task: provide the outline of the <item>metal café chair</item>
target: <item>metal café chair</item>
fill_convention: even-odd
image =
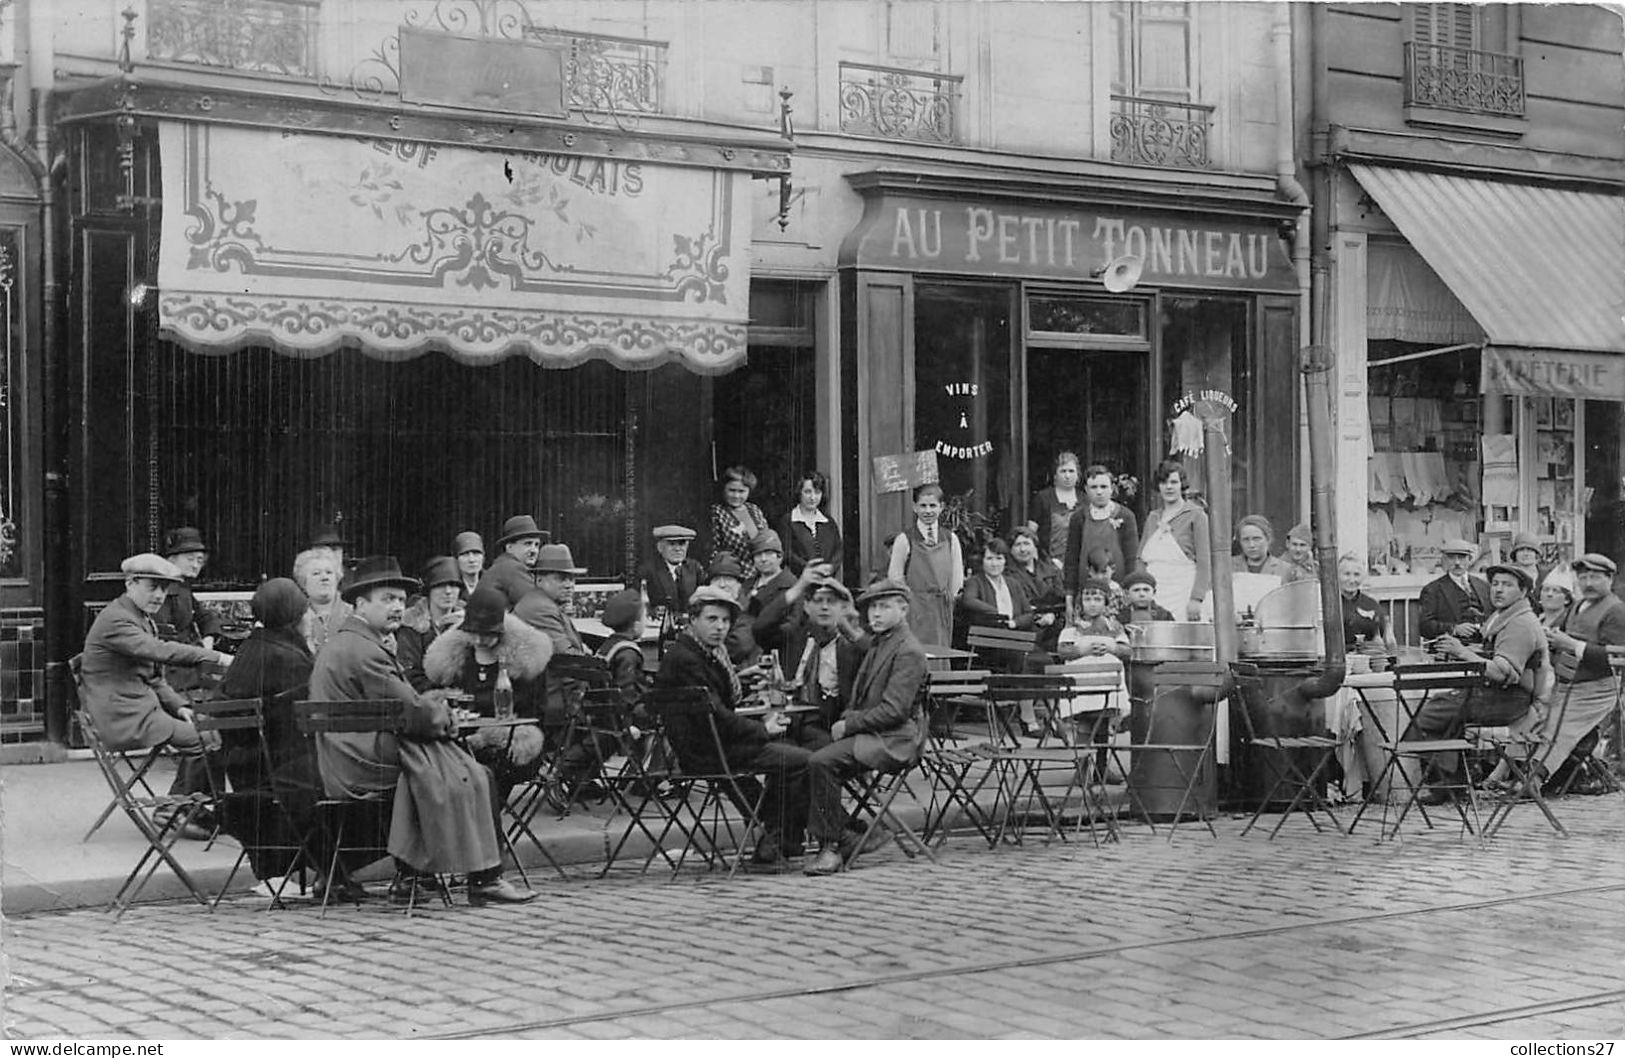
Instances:
[[[1547,767],[1554,733],[1562,728],[1573,686],[1572,681],[1579,659],[1567,652],[1550,656],[1554,674],[1564,679],[1555,685],[1563,690],[1556,703],[1555,711],[1537,728],[1532,714],[1522,723],[1498,726],[1470,724],[1465,725],[1464,737],[1477,743],[1480,749],[1492,752],[1498,762],[1504,762],[1513,778],[1513,794],[1491,803],[1491,810],[1483,825],[1483,835],[1486,840],[1497,832],[1517,805],[1526,798],[1537,806],[1547,821],[1559,833],[1567,837],[1567,832],[1552,810],[1543,793],[1542,768]]]
[[[1410,738],[1422,707],[1433,693],[1461,691],[1462,699],[1457,712],[1464,716],[1474,693],[1484,685],[1484,663],[1456,661],[1395,666],[1393,687],[1400,709],[1400,731],[1388,732],[1378,711],[1371,707],[1363,687],[1355,686],[1365,706],[1363,715],[1373,723],[1386,762],[1348,828],[1351,835],[1372,804],[1397,776],[1406,794],[1397,815],[1390,826],[1391,798],[1384,799],[1379,838],[1396,838],[1413,807],[1430,830],[1435,826],[1420,798],[1426,786],[1422,773],[1439,755],[1472,753],[1479,744],[1464,737],[1459,723],[1442,737],[1424,739]],[[1481,841],[1483,835],[1476,794],[1464,761],[1458,782],[1443,785],[1466,833],[1474,833]],[[1405,765],[1414,765],[1419,779],[1412,783]]]
[[[314,803],[315,813],[305,839],[306,848],[319,848],[331,854],[324,873],[326,879],[320,913],[324,918],[335,889],[350,879],[343,861],[345,854],[361,854],[376,860],[390,855],[387,845],[387,826],[380,827],[392,810],[393,799],[360,800],[322,796]],[[404,731],[405,703],[398,699],[348,701],[301,701],[294,703],[296,728],[306,737],[314,774],[320,774],[316,759],[316,739],[325,734],[400,734]],[[450,892],[442,879],[435,880],[443,903],[450,907]],[[374,835],[382,828],[384,838],[349,840],[355,831]],[[415,909],[416,886],[405,910],[409,917]]]
[[[1082,806],[1074,832],[1088,825],[1091,838],[1098,847],[1099,838],[1095,831],[1095,820],[1099,818],[1110,841],[1120,841],[1115,810],[1105,802],[1105,787],[1113,740],[1120,728],[1122,714],[1113,699],[1126,700],[1127,692],[1125,668],[1121,660],[1112,655],[1082,657],[1067,662],[1045,666],[1046,675],[1068,679],[1071,685],[1070,698],[1057,708],[1065,714],[1060,721],[1072,731],[1069,741],[1079,750],[1078,762],[1062,800],[1069,801],[1074,789],[1079,793]],[[1051,837],[1060,836],[1058,829],[1053,829]]]
[[[1566,771],[1554,792],[1559,796],[1567,795],[1576,783],[1583,781],[1595,792],[1618,793],[1623,787],[1615,770],[1621,759],[1622,740],[1625,736],[1625,708],[1621,705],[1625,694],[1625,646],[1607,646],[1607,654],[1615,682],[1615,699],[1612,709],[1578,744],[1568,761],[1549,762],[1554,769],[1554,782],[1558,772]]]
[[[914,757],[902,767],[884,771],[866,771],[844,780],[844,791],[854,801],[850,817],[865,825],[865,839],[854,843],[846,855],[842,868],[849,869],[866,848],[873,848],[872,839],[883,833],[891,838],[910,860],[919,851],[934,865],[937,861],[928,843],[895,813],[893,806],[898,796],[905,791],[918,804],[919,800],[908,781],[920,768],[930,740],[924,700],[930,690],[928,683],[921,687],[920,706],[916,713],[916,722],[921,727]]]
[[[1278,802],[1279,795],[1291,795],[1267,837],[1272,841],[1294,812],[1301,811],[1318,833],[1325,831],[1315,813],[1323,812],[1331,825],[1340,835],[1348,833],[1337,819],[1330,803],[1321,792],[1320,780],[1335,757],[1340,740],[1329,734],[1294,735],[1290,736],[1261,734],[1254,723],[1250,698],[1263,694],[1256,664],[1232,663],[1231,668],[1243,693],[1238,711],[1243,721],[1242,742],[1264,762],[1271,783],[1242,832],[1242,837],[1250,832],[1270,805]],[[1306,775],[1300,766],[1297,757],[1312,752],[1315,763]]]
[[[119,785],[145,799],[157,796],[147,781],[148,774],[161,758],[171,754],[165,745],[124,749],[110,749],[103,743],[103,751],[108,754],[108,762],[119,779]],[[116,791],[81,839],[82,844],[87,842],[122,805]],[[82,709],[85,696],[82,674],[82,654],[75,654],[69,662],[70,671]],[[91,732],[86,728],[87,740]]]
[[[1212,820],[1217,808],[1204,805],[1196,796],[1196,787],[1208,780],[1212,768],[1216,767],[1215,748],[1218,712],[1225,700],[1198,703],[1199,715],[1194,737],[1183,741],[1158,735],[1175,720],[1171,713],[1187,689],[1199,695],[1219,695],[1231,678],[1227,667],[1208,662],[1169,662],[1160,663],[1154,672],[1151,698],[1147,703],[1144,736],[1136,742],[1132,729],[1129,743],[1110,742],[1106,748],[1110,757],[1127,779],[1126,789],[1129,805],[1156,834],[1156,822],[1145,798],[1149,789],[1141,789],[1142,778],[1132,766],[1136,757],[1149,758],[1143,771],[1149,777],[1154,759],[1162,758],[1173,773],[1180,798],[1170,816],[1170,843],[1190,807],[1213,838],[1218,838]]]
[[[516,788],[510,796],[510,806],[505,806],[511,819],[523,822],[525,831],[542,803],[550,804],[560,819],[570,813],[574,792],[564,788],[561,772],[563,758],[580,736],[593,737],[577,701],[568,718],[562,734],[557,740],[549,739],[544,762],[536,777]],[[611,677],[607,662],[595,655],[555,654],[548,663],[547,671],[556,677],[574,682],[581,693],[609,686]]]
[[[990,672],[986,670],[929,670],[925,702],[928,736],[920,767],[930,782],[931,790],[922,831],[925,841],[945,842],[950,830],[950,818],[967,820],[990,846],[995,843],[991,818],[975,799],[993,774],[985,759],[965,744],[955,725],[961,707],[986,708],[985,693]],[[970,785],[973,770],[982,769],[974,786]]]
[[[994,675],[989,677],[985,694],[988,701],[991,728],[989,741],[974,750],[987,760],[997,779],[993,842],[995,846],[1008,834],[1016,845],[1023,840],[1028,819],[1041,818],[1050,837],[1062,836],[1066,798],[1079,788],[1079,773],[1091,770],[1095,747],[1078,747],[1058,721],[1064,703],[1070,702],[1077,690],[1073,678],[1066,675]],[[1036,745],[1025,745],[1008,722],[1008,714],[1029,701],[1045,718]],[[1059,798],[1045,788],[1044,777],[1061,770],[1068,776],[1065,795]],[[1093,834],[1093,818],[1097,813],[1089,794],[1089,783],[1084,781],[1080,821],[1087,818]]]
[[[599,752],[600,743],[595,742],[601,778],[614,808],[605,823],[605,860],[597,876],[602,878],[611,870],[635,833],[642,835],[652,849],[639,870],[645,873],[658,855],[674,873],[679,866],[662,844],[662,836],[679,827],[666,800],[681,791],[673,783],[676,773],[671,764],[676,759],[666,741],[661,717],[628,704],[618,688],[601,688],[588,691],[582,707],[594,731],[611,734],[615,741],[614,753]],[[617,815],[624,814],[628,821],[612,847],[606,832]]]

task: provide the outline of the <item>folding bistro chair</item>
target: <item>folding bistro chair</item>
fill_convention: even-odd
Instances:
[[[710,770],[696,771],[682,763],[667,776],[675,792],[666,812],[666,821],[645,864],[645,869],[663,847],[666,838],[674,829],[683,837],[683,847],[671,869],[675,879],[692,851],[706,862],[708,871],[726,861],[730,878],[738,871],[749,848],[749,837],[762,829],[760,814],[766,791],[763,773],[729,767],[715,720],[710,692],[704,687],[652,688],[644,697],[643,706],[669,730],[673,720],[701,725],[702,735],[709,740],[719,766]],[[729,818],[729,804],[738,812],[738,818]],[[692,799],[695,793],[701,795],[697,806]]]
[[[1036,648],[1038,633],[1032,629],[1018,630],[995,625],[972,625],[967,632],[967,643],[977,664],[996,675],[1024,673],[1025,660]],[[1053,729],[1053,718],[1047,714],[1040,716],[1038,703],[1025,703],[1033,713],[1033,723],[1044,734],[1059,734]],[[1006,715],[997,718],[1008,728],[1010,718]]]
[[[1470,754],[1479,748],[1477,743],[1464,737],[1461,723],[1439,738],[1407,740],[1423,705],[1436,692],[1462,691],[1461,713],[1465,715],[1473,694],[1483,686],[1485,664],[1456,661],[1395,666],[1393,688],[1400,707],[1400,731],[1388,732],[1379,713],[1366,700],[1366,688],[1355,687],[1365,704],[1364,717],[1372,722],[1386,759],[1382,770],[1348,828],[1351,835],[1375,798],[1386,788],[1397,788],[1390,780],[1398,777],[1406,795],[1392,826],[1388,821],[1393,799],[1384,799],[1380,838],[1396,838],[1413,806],[1430,830],[1435,826],[1421,800],[1426,770],[1434,758],[1443,754]],[[1465,831],[1483,839],[1477,799],[1464,759],[1459,782],[1434,786],[1445,789]],[[1413,765],[1418,774],[1417,782],[1411,782],[1405,764]]]
[[[963,745],[954,724],[960,708],[968,706],[984,711],[987,682],[991,674],[986,670],[940,670],[928,672],[925,705],[928,721],[928,741],[921,760],[921,769],[932,784],[922,832],[925,841],[945,841],[949,832],[950,813],[969,822],[990,846],[996,843],[991,817],[976,803],[976,796],[994,774],[984,757]],[[976,785],[970,786],[972,772],[981,769]]]
[[[120,786],[143,798],[152,798],[156,796],[146,777],[159,759],[169,754],[166,745],[118,750],[107,749],[104,743],[104,751],[109,755],[108,760],[118,778]],[[87,842],[122,805],[116,791],[114,796],[105,806],[80,841]],[[82,676],[82,654],[76,654],[69,661],[70,671],[83,709],[84,692]]]
[[[389,856],[388,844],[371,841],[347,842],[347,835],[358,829],[367,834],[375,830],[380,816],[392,814],[393,798],[366,801],[323,796],[315,802],[315,818],[304,844],[332,852],[326,868],[321,914],[324,918],[335,888],[350,878],[342,860],[346,853],[370,854],[374,860]],[[347,701],[302,701],[294,703],[297,729],[307,738],[307,746],[315,768],[317,737],[324,734],[401,734],[404,729],[405,704],[399,699]],[[444,882],[436,879],[441,900],[450,907],[450,894]],[[416,887],[405,911],[409,916],[415,908]]]
[[[1282,796],[1290,795],[1285,808],[1268,834],[1271,841],[1293,813],[1301,810],[1317,832],[1325,832],[1315,813],[1324,812],[1333,828],[1340,834],[1348,833],[1337,819],[1329,802],[1320,791],[1320,780],[1335,756],[1340,741],[1330,734],[1285,736],[1259,734],[1252,717],[1254,701],[1261,706],[1263,690],[1256,665],[1234,662],[1231,666],[1242,694],[1240,713],[1243,721],[1242,740],[1250,753],[1256,753],[1264,763],[1271,783],[1242,832],[1243,837],[1252,830],[1266,810]],[[1312,753],[1314,764],[1306,775],[1297,759]]]
[[[1062,800],[1069,800],[1075,787],[1083,803],[1074,833],[1085,824],[1089,825],[1091,839],[1100,844],[1093,825],[1097,816],[1103,824],[1110,840],[1119,841],[1116,814],[1106,804],[1104,787],[1112,742],[1126,713],[1118,705],[1127,701],[1126,672],[1121,660],[1111,655],[1082,657],[1068,662],[1046,666],[1046,675],[1068,679],[1071,685],[1070,698],[1060,703],[1061,722],[1071,730],[1070,742],[1080,750],[1080,760]]]
[[[264,806],[277,829],[268,841],[256,829],[245,835],[233,835],[242,849],[210,907],[217,908],[243,864],[252,855],[276,854],[285,865],[275,876],[282,879],[272,895],[271,909],[283,908],[282,893],[296,870],[299,874],[303,893],[305,868],[319,866],[302,841],[288,842],[274,839],[276,831],[295,836],[299,831],[285,804],[273,794],[256,791],[253,795],[226,791],[222,776],[210,768],[208,774],[217,822],[216,833],[238,806],[269,801]],[[264,774],[269,777],[271,770],[270,750],[265,741],[262,699],[204,700],[193,704],[194,725],[199,732],[249,731],[253,733],[255,750]],[[263,822],[265,816],[256,814],[256,824]]]
[[[1547,723],[1536,729],[1533,713],[1516,724],[1498,726],[1466,724],[1463,736],[1477,744],[1480,752],[1488,750],[1499,764],[1504,762],[1513,778],[1513,791],[1511,795],[1491,801],[1491,810],[1483,825],[1483,836],[1487,841],[1503,826],[1514,808],[1525,799],[1536,805],[1548,822],[1559,833],[1567,837],[1567,832],[1552,810],[1543,793],[1542,773],[1536,766],[1546,767],[1553,739],[1542,731],[1553,732],[1561,729],[1573,689],[1572,677],[1578,665],[1578,658],[1568,653],[1552,653],[1551,660],[1553,671],[1566,681],[1555,685],[1562,689]]]
[[[646,872],[657,854],[665,860],[667,867],[675,871],[678,865],[651,826],[650,815],[665,834],[672,829],[671,811],[662,795],[674,792],[672,769],[655,761],[669,762],[675,759],[665,741],[662,719],[645,711],[642,718],[625,702],[618,688],[601,688],[588,691],[582,707],[592,730],[613,736],[616,744],[614,754],[599,754],[601,779],[614,807],[606,823],[606,858],[597,877],[606,876],[635,832],[643,835],[652,849],[640,868]],[[612,848],[608,840],[607,831],[613,819],[623,812],[627,818],[626,826]]]
[[[1165,662],[1157,666],[1153,676],[1152,696],[1147,704],[1145,736],[1138,742],[1132,737],[1127,744],[1112,742],[1103,747],[1127,779],[1126,789],[1129,803],[1155,834],[1157,826],[1144,796],[1153,786],[1154,760],[1162,759],[1173,778],[1180,795],[1171,817],[1168,838],[1171,843],[1188,807],[1193,808],[1198,819],[1215,839],[1218,835],[1212,821],[1216,808],[1210,809],[1195,798],[1197,786],[1207,781],[1214,766],[1218,710],[1226,705],[1222,697],[1213,702],[1196,702],[1199,712],[1194,727],[1170,715],[1186,688],[1203,697],[1220,692],[1231,679],[1227,666],[1206,662]],[[1182,742],[1158,734],[1170,727],[1192,728],[1196,737]],[[1138,754],[1150,758],[1139,777],[1129,765]]]
[[[1546,762],[1553,771],[1553,782],[1566,766],[1567,770],[1553,792],[1558,796],[1566,796],[1577,782],[1585,782],[1592,792],[1617,793],[1623,788],[1614,768],[1619,759],[1622,732],[1621,725],[1625,719],[1621,699],[1625,694],[1625,646],[1610,646],[1606,649],[1615,681],[1615,699],[1612,710],[1579,742],[1568,761]]]
[[[848,870],[865,848],[871,845],[869,838],[883,832],[889,835],[909,859],[914,859],[916,849],[934,864],[938,861],[924,840],[895,814],[892,805],[899,794],[906,790],[917,805],[920,801],[907,782],[919,767],[930,741],[927,706],[931,685],[928,681],[921,686],[916,703],[915,718],[920,730],[913,758],[903,767],[886,771],[866,771],[843,781],[845,792],[854,801],[850,817],[865,824],[866,840],[856,842],[846,855],[843,867]]]
[[[516,788],[510,796],[511,808],[504,806],[511,820],[523,822],[523,828],[528,834],[530,822],[543,802],[554,809],[558,818],[570,815],[574,791],[564,789],[561,775],[562,759],[579,735],[586,732],[585,720],[578,709],[569,716],[562,737],[546,750],[546,758],[536,777]],[[560,678],[577,681],[587,690],[608,687],[611,679],[607,662],[593,655],[555,654],[548,663],[547,671]]]
[[[989,762],[997,777],[997,800],[991,817],[995,820],[994,845],[1003,840],[1008,832],[1015,844],[1021,844],[1028,819],[1041,818],[1050,837],[1062,836],[1066,798],[1081,788],[1080,824],[1087,818],[1093,836],[1093,817],[1098,813],[1086,781],[1079,785],[1080,772],[1092,772],[1094,748],[1076,746],[1059,720],[1061,709],[1077,694],[1074,680],[1068,675],[994,675],[989,677],[985,694],[994,726],[989,742],[974,750]],[[1036,745],[1024,745],[1008,721],[1008,715],[1025,702],[1044,712],[1045,720]],[[1044,776],[1061,770],[1068,775],[1064,796],[1058,798],[1044,786]]]

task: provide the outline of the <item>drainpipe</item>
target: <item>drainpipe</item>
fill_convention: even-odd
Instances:
[[[1198,407],[1204,430],[1204,486],[1208,503],[1209,546],[1211,559],[1211,590],[1215,643],[1215,661],[1224,666],[1239,658],[1239,634],[1236,622],[1230,549],[1231,517],[1231,484],[1230,461],[1224,427],[1226,414],[1221,407],[1202,408],[1199,401]]]
[[[1310,196],[1298,178],[1296,143],[1298,125],[1294,83],[1293,51],[1295,40],[1293,21],[1297,5],[1279,4],[1271,35],[1274,63],[1276,110],[1276,175],[1278,196],[1301,209],[1292,232],[1292,258],[1299,294],[1299,347],[1311,344],[1313,311],[1311,270],[1311,223],[1314,218]],[[1302,450],[1307,451],[1309,441],[1305,427],[1299,426]],[[1302,469],[1297,469],[1305,493],[1311,488]]]
[[[1313,345],[1301,350],[1299,367],[1304,376],[1310,432],[1310,461],[1314,535],[1321,593],[1325,670],[1300,682],[1291,692],[1303,700],[1328,697],[1341,686],[1346,672],[1340,590],[1337,579],[1338,550],[1335,505],[1334,444],[1331,383],[1335,358],[1327,346]]]

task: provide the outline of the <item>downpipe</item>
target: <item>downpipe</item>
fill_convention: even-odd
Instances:
[[[1328,697],[1342,686],[1346,673],[1340,589],[1337,580],[1338,550],[1336,524],[1331,381],[1335,359],[1329,346],[1312,345],[1300,350],[1300,370],[1304,377],[1310,439],[1312,522],[1321,591],[1325,665],[1321,672],[1302,681],[1289,692],[1303,705],[1309,700]]]

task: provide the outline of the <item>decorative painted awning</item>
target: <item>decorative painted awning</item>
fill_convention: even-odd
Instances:
[[[197,352],[221,352],[258,344],[292,355],[317,355],[350,345],[379,358],[406,358],[436,349],[472,365],[521,354],[545,366],[566,367],[597,357],[627,368],[649,368],[676,361],[702,374],[727,371],[745,358],[749,253],[749,173],[569,155],[486,151],[403,140],[354,138],[166,121],[160,123],[164,208],[158,281],[160,322],[163,333]]]

